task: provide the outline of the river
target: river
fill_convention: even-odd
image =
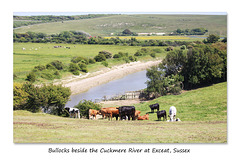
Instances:
[[[127,91],[135,91],[143,89],[147,87],[146,83],[147,79],[146,74],[147,71],[145,70],[143,71],[138,72],[131,74],[130,74],[120,79],[114,80],[109,82],[105,84],[100,85],[92,88],[87,91],[76,95],[72,95],[70,98],[71,100],[67,102],[66,106],[72,107],[76,105],[82,100],[90,100],[94,101],[100,99],[101,99],[105,96],[109,97],[108,98],[117,94],[123,94]]]

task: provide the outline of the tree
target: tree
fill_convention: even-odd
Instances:
[[[19,83],[14,83],[13,86],[13,109],[15,110],[19,110],[23,109],[24,105],[25,103],[26,105],[27,99],[29,95],[23,88],[23,85]]]
[[[221,38],[217,35],[212,34],[208,36],[207,40],[205,40],[205,38],[203,42],[206,43],[215,43],[216,42]]]
[[[147,74],[146,74],[149,80],[147,82],[147,92],[149,96],[153,93],[153,94],[155,98],[161,96],[167,95],[168,93],[173,94],[180,94],[180,93],[182,89],[182,85],[183,77],[177,74],[176,75],[172,75],[166,76],[166,74],[164,70],[158,67],[161,67],[159,66],[154,66],[147,70]]]
[[[127,35],[131,35],[132,33],[129,29],[125,29],[122,33],[122,34]]]
[[[55,85],[51,84],[49,85],[44,85],[44,86],[40,88],[40,92],[41,106],[45,109],[43,110],[48,111],[50,107],[51,109],[51,113],[57,115],[62,115],[63,113],[63,109],[65,105],[69,99],[71,94],[71,92],[70,88],[66,87],[64,87],[61,85]]]

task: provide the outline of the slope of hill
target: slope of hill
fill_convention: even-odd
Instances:
[[[212,86],[190,91],[178,96],[165,96],[149,102],[147,103],[135,105],[137,109],[142,111],[142,115],[146,112],[150,112],[148,105],[157,102],[161,103],[161,109],[173,105],[177,107],[178,111],[177,117],[181,118],[182,122],[170,122],[156,121],[156,113],[150,115],[150,120],[141,121],[137,120],[133,121],[120,121],[96,120],[66,118],[40,113],[32,113],[25,111],[13,111],[13,131],[14,129],[13,137],[14,143],[227,143],[227,92],[226,83],[221,83]]]
[[[191,29],[201,27],[206,28],[209,32],[206,34],[216,34],[224,36],[228,35],[227,34],[227,15],[170,15],[148,14],[136,14],[128,15],[124,14],[122,15],[115,15],[107,17],[102,17],[95,19],[89,19],[75,20],[60,22],[56,22],[41,24],[37,24],[29,26],[19,28],[14,30],[16,32],[23,33],[29,31],[37,32],[41,32],[49,34],[55,33],[59,33],[62,31],[72,31],[70,30],[79,31],[84,31],[91,34],[93,36],[108,36],[112,33],[118,33],[122,31],[127,28],[133,32],[142,33],[148,33],[152,32],[159,33],[164,33],[168,34],[179,28],[182,29]]]

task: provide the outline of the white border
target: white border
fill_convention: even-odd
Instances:
[[[237,159],[239,138],[238,122],[239,104],[239,82],[238,77],[239,73],[238,69],[239,53],[239,6],[236,0],[225,1],[221,0],[215,0],[211,1],[207,0],[196,1],[188,0],[178,0],[164,1],[154,0],[142,1],[132,0],[134,1],[124,0],[119,1],[107,0],[78,1],[70,0],[66,1],[52,0],[43,0],[39,1],[25,0],[18,1],[16,0],[10,0],[2,3],[0,8],[1,14],[1,44],[1,82],[2,86],[1,95],[1,102],[3,102],[1,108],[1,143],[4,143],[0,146],[1,156],[2,159],[13,160],[51,160],[94,160],[151,160],[200,160],[227,160],[232,158]],[[145,12],[197,12],[224,12],[228,13],[228,144],[13,144],[12,113],[12,73],[13,69],[12,64],[13,59],[12,54],[12,18],[13,12]],[[175,147],[192,149],[190,154],[169,155],[167,154],[98,154],[48,154],[47,151],[50,147],[55,148],[60,147],[64,148],[79,147],[91,148],[92,147],[99,148],[103,147],[127,148],[131,147],[140,148],[150,148],[154,147],[163,148],[170,148]]]

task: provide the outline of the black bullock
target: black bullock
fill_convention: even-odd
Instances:
[[[165,118],[166,121],[167,119],[167,115],[165,110],[160,110],[162,111],[157,111],[157,114],[158,120],[161,120],[162,116],[163,118],[163,122]]]
[[[133,121],[134,119],[135,121],[135,107],[133,106],[122,106],[116,109],[120,110],[119,111],[119,116],[121,121],[124,117],[125,119],[127,115],[128,119],[129,121],[131,117]]]
[[[159,104],[157,103],[155,104],[149,105],[150,109],[151,107],[151,112],[154,113],[154,109],[158,109],[156,110],[159,111]]]

